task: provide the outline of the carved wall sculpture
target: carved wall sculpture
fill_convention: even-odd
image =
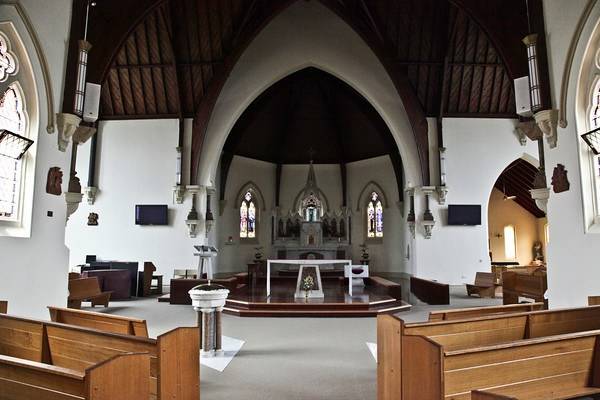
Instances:
[[[62,183],[63,173],[59,167],[51,167],[48,172],[47,178],[46,191],[48,194],[52,194],[58,196],[62,195]]]
[[[567,191],[570,189],[570,183],[567,175],[568,171],[566,170],[564,165],[558,164],[554,169],[551,182],[555,193],[559,193]]]

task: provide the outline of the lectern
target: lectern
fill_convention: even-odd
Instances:
[[[199,257],[198,270],[198,279],[202,279],[204,273],[206,273],[208,281],[213,279],[212,259],[218,254],[218,250],[214,246],[200,245],[195,245],[194,248],[198,251],[193,254]]]

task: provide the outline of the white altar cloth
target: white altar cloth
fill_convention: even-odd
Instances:
[[[304,265],[316,265],[337,264],[352,265],[352,260],[343,260],[337,259],[333,260],[317,259],[319,260],[305,259],[298,259],[294,260],[286,259],[281,260],[277,259],[267,259],[267,297],[269,297],[271,293],[271,263],[278,264]]]

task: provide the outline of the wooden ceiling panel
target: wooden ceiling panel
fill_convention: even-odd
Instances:
[[[545,213],[538,208],[529,191],[534,188],[533,183],[537,172],[537,168],[528,162],[522,159],[518,159],[509,165],[502,173],[495,183],[494,187],[502,192],[507,196],[516,196],[515,202],[533,215],[538,218],[544,217]]]
[[[194,117],[221,67],[240,42],[240,34],[249,26],[255,26],[272,10],[277,8],[277,0],[162,0],[131,32],[115,55],[104,82],[101,113],[103,118],[146,118],[153,115],[161,116],[176,115]],[[348,14],[380,38],[387,57],[394,67],[405,73],[426,115],[438,116],[440,112],[440,99],[445,92],[443,116],[467,116],[474,115],[514,117],[514,98],[511,82],[494,46],[486,33],[470,15],[452,2],[436,0],[337,0],[336,6],[346,10]]]

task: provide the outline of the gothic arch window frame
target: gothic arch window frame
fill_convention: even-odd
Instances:
[[[238,238],[240,239],[240,243],[245,244],[254,244],[259,242],[260,228],[260,222],[261,212],[265,210],[265,202],[261,190],[252,182],[248,182],[241,187],[236,196],[234,205],[234,209],[238,212],[236,220],[237,222]],[[254,237],[243,236],[242,227],[242,208],[244,203],[248,208],[250,202],[246,202],[246,195],[250,193],[255,212],[254,225]]]
[[[0,217],[0,236],[17,237],[27,238],[31,236],[31,230],[33,215],[33,203],[35,179],[35,170],[39,124],[39,101],[37,76],[34,72],[34,65],[31,60],[37,61],[37,54],[26,27],[18,13],[12,13],[9,8],[7,13],[9,21],[0,21],[0,35],[8,43],[7,47],[14,57],[17,67],[13,72],[4,77],[0,84],[0,97],[10,89],[15,90],[21,102],[21,108],[23,124],[23,128],[17,133],[34,141],[33,146],[28,150],[20,161],[20,168],[18,182],[18,198],[16,206],[17,210],[14,217]],[[4,10],[5,5],[0,5]],[[39,65],[35,64],[39,70]]]
[[[577,45],[574,58],[579,62],[579,68],[574,71],[570,78],[576,79],[575,90],[575,107],[573,107],[575,113],[576,131],[578,136],[595,128],[591,118],[595,94],[600,94],[600,20],[600,3],[594,8],[582,30],[582,37],[587,37],[588,41],[580,41]],[[586,234],[600,234],[600,158],[594,154],[587,144],[582,139],[578,139],[579,159],[579,166],[581,178],[581,188],[584,230]],[[600,127],[600,120],[596,126]]]
[[[357,212],[362,214],[362,218],[364,222],[364,227],[363,231],[365,236],[365,241],[368,242],[377,244],[382,242],[385,236],[385,211],[388,207],[387,197],[381,185],[374,181],[369,181],[363,188],[359,194],[357,205]],[[372,194],[377,193],[377,201],[381,203],[382,221],[381,220],[382,228],[381,235],[378,237],[376,232],[374,236],[369,236],[370,226],[369,206],[372,201]],[[374,207],[374,217],[376,220],[376,207]]]

